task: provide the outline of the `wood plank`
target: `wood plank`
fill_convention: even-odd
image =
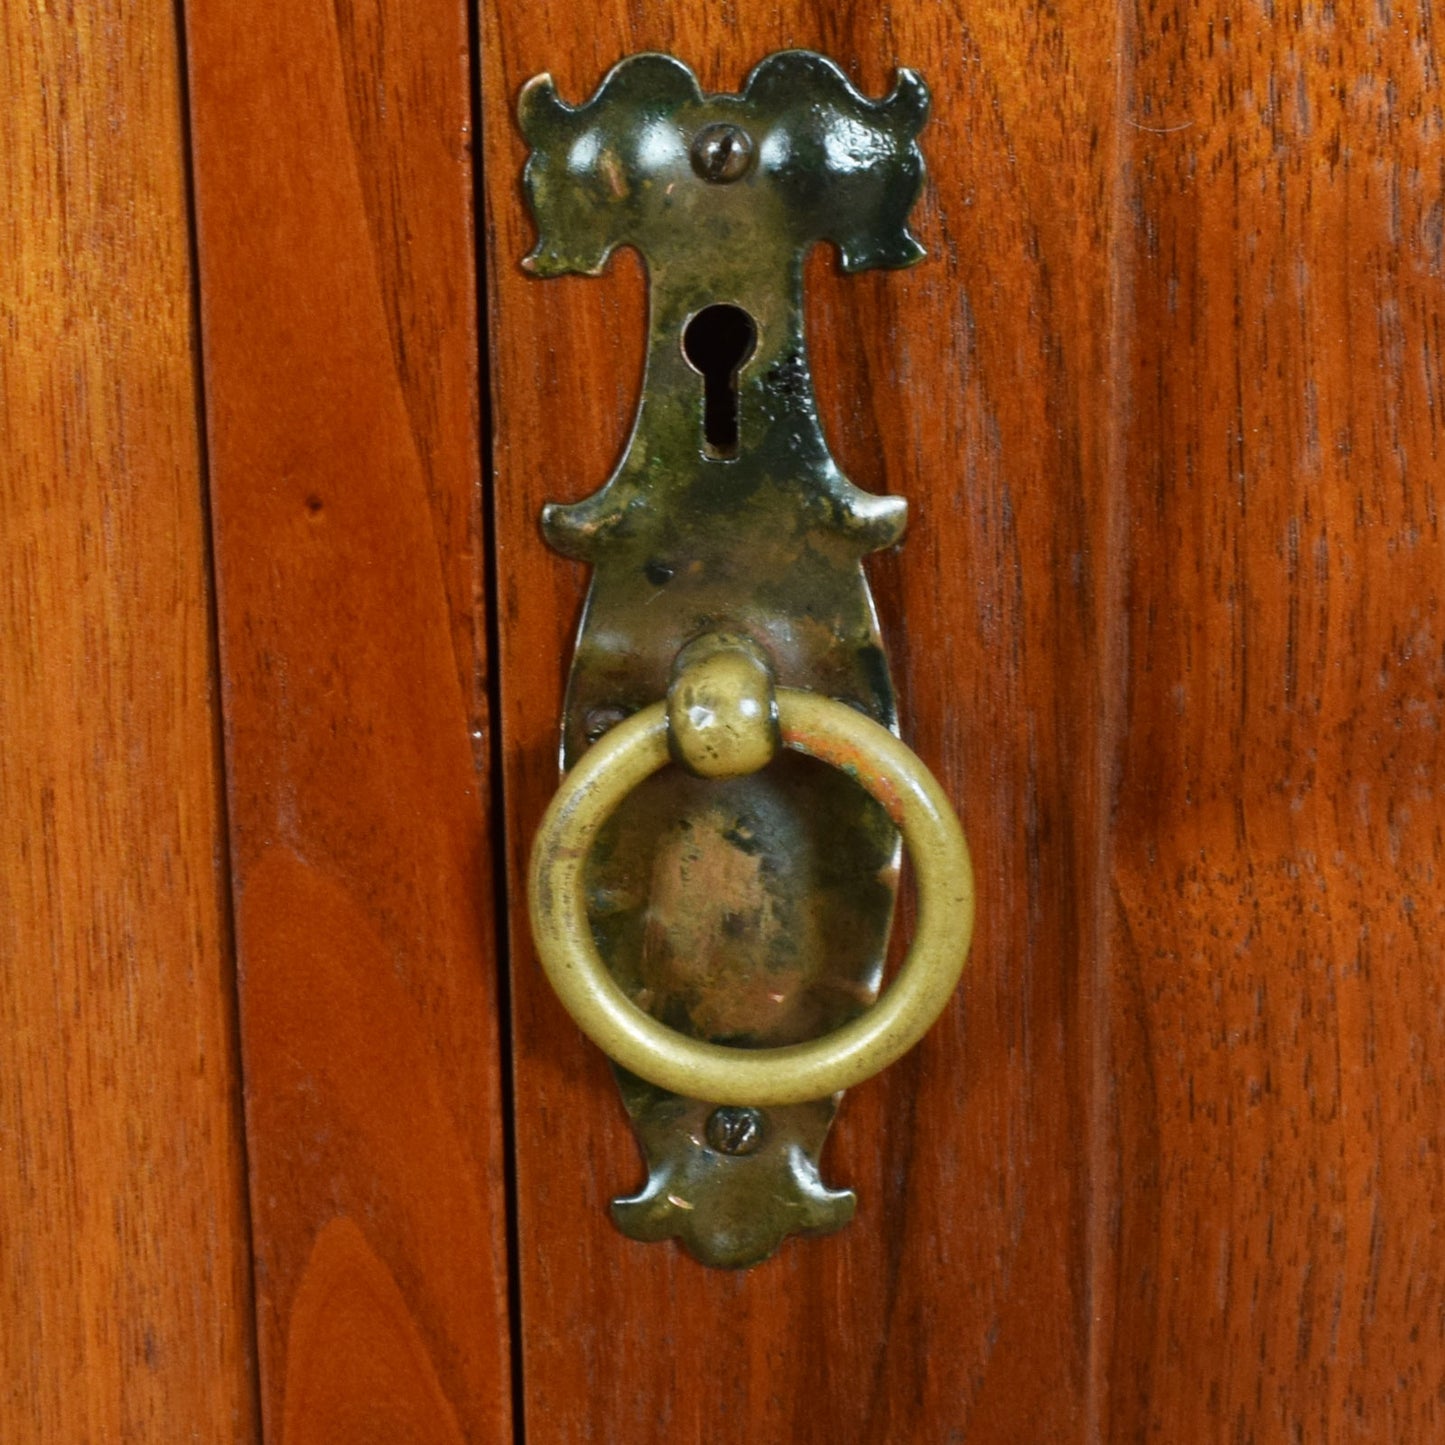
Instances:
[[[521,83],[544,69],[575,104],[623,54],[661,48],[688,61],[708,89],[735,90],[753,62],[779,47],[810,46],[836,58],[868,94],[882,95],[899,63],[917,67],[933,88],[936,115],[921,139],[933,171],[920,222],[932,258],[913,272],[837,277],[830,256],[814,258],[809,322],[826,426],[841,465],[860,485],[910,498],[912,529],[901,553],[872,563],[908,736],[960,805],[978,857],[982,909],[972,971],[955,1006],[915,1055],[846,1099],[829,1153],[829,1173],[859,1190],[859,1218],[840,1236],[788,1244],[776,1259],[743,1276],[708,1273],[672,1247],[637,1245],[613,1231],[605,1203],[636,1185],[640,1169],[608,1071],[549,995],[514,906],[516,1106],[527,1430],[538,1441],[914,1441],[1083,1439],[1094,1388],[1090,1350],[1090,943],[1095,925],[1103,579],[1098,574],[1111,446],[1109,376],[1115,24],[1094,6],[1005,7],[965,21],[955,8],[916,3],[841,8],[806,3],[596,7],[488,2],[483,17],[504,740],[513,899],[536,822],[556,783],[556,728],[584,573],[545,550],[535,523],[542,502],[591,493],[619,453],[636,403],[645,301],[637,263],[624,253],[601,279],[530,280],[516,266],[533,239],[517,183],[526,151],[510,115]]]
[[[208,418],[210,434],[265,1427],[269,1441],[487,1442],[511,1438],[496,938],[492,902],[481,530],[467,16],[458,0],[392,0],[374,7],[304,1],[248,7],[191,5],[188,16]]]
[[[0,20],[0,334],[0,954],[0,1437],[9,1442],[256,1440],[249,1264],[222,833],[176,17],[171,4],[101,2],[82,7],[8,6]]]
[[[1445,1436],[1444,1099],[1436,1078],[1445,1041],[1440,717],[1445,694],[1441,601],[1442,235],[1445,189],[1438,45],[1428,7],[1351,4],[1229,12],[1186,2],[1139,14],[1128,110],[1133,344],[1121,514],[1128,601],[1119,692],[1113,882],[1117,905],[1108,940],[1107,1106],[1119,1151],[1116,1222],[1108,1244],[1118,1303],[1100,1335],[1112,1382],[1108,1439],[1419,1441]]]

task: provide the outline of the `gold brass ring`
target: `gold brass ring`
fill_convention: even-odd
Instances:
[[[594,744],[566,777],[544,816],[531,856],[529,903],[535,944],[553,987],[578,1026],[617,1063],[645,1080],[680,1095],[719,1104],[777,1106],[821,1099],[873,1076],[916,1044],[946,1006],[963,968],[972,932],[974,908],[973,874],[964,835],[941,788],[918,757],[889,731],[851,707],[807,691],[779,688],[776,697],[783,744],[846,771],[884,807],[902,835],[915,873],[918,908],[916,936],[900,971],[876,1004],[849,1024],[818,1038],[781,1047],[748,1049],[695,1040],[663,1024],[636,1006],[614,980],[596,950],[586,909],[585,863],[600,830],[627,793],[669,761],[667,710],[659,701],[620,723]]]

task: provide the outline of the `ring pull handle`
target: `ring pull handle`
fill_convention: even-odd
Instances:
[[[528,902],[536,948],[556,994],[583,1032],[619,1065],[662,1089],[723,1105],[780,1106],[820,1099],[871,1078],[918,1042],[944,1009],[959,979],[971,936],[974,912],[973,872],[964,836],[942,789],[919,758],[891,732],[846,704],[803,690],[773,687],[765,667],[745,646],[712,644],[678,672],[666,699],[644,708],[606,733],[567,775],[548,809],[533,846]],[[616,983],[596,950],[587,911],[586,863],[601,830],[628,793],[674,758],[700,775],[720,778],[743,775],[766,767],[780,743],[848,773],[883,806],[901,834],[916,876],[918,909],[915,939],[898,974],[875,1005],[841,1028],[813,1040],[773,1048],[745,1049],[688,1037],[647,1014]]]

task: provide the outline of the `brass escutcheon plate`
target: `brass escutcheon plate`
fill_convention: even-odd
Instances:
[[[544,74],[523,88],[518,119],[531,148],[525,183],[540,237],[523,264],[537,276],[600,272],[617,246],[633,245],[645,259],[650,291],[646,376],[631,439],[611,478],[585,501],[545,508],[542,528],[554,548],[594,568],[570,675],[561,746],[564,769],[618,721],[665,697],[683,649],[712,633],[749,639],[781,685],[843,701],[896,732],[894,694],[861,558],[901,539],[907,502],[858,489],[832,460],[819,421],[802,327],[803,262],[815,243],[832,241],[845,271],[910,265],[924,254],[906,224],[924,175],[916,138],[928,111],[927,89],[912,71],[899,70],[891,96],[870,101],[824,56],[796,50],[763,59],[736,95],[706,95],[681,61],[652,53],[621,61],[584,105],[567,105]],[[592,933],[603,962],[636,1005],[697,1039],[759,1049],[811,1039],[849,1022],[878,997],[901,861],[898,834],[881,806],[842,771],[783,752],[762,771],[720,781],[669,766],[648,779],[619,806],[591,853],[586,879]],[[767,1109],[683,1098],[618,1069],[622,1096],[647,1161],[646,1183],[611,1206],[618,1227],[637,1240],[677,1237],[704,1264],[741,1268],[765,1259],[788,1234],[834,1231],[854,1215],[854,1194],[825,1185],[818,1163],[839,1096]]]

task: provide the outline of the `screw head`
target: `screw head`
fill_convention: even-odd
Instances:
[[[704,1126],[708,1146],[719,1153],[735,1156],[752,1154],[763,1143],[764,1121],[761,1111],[751,1107],[721,1106],[713,1111]]]
[[[749,170],[753,156],[753,142],[747,132],[738,125],[728,122],[716,122],[705,127],[695,136],[690,153],[692,166],[698,176],[712,184],[729,184],[741,178]]]

